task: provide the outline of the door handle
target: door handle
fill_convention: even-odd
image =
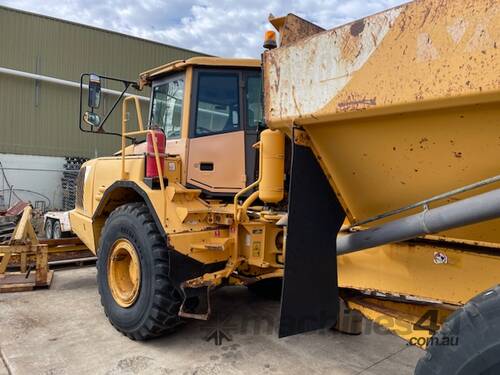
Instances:
[[[213,171],[214,169],[214,163],[212,162],[200,162],[200,170],[203,171]]]

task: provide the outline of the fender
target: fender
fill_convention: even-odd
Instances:
[[[166,244],[166,248],[169,252],[169,276],[175,285],[180,289],[180,284],[185,281],[201,276],[205,273],[214,272],[225,268],[225,262],[221,262],[209,264],[204,264],[182,254],[176,251],[169,243],[167,234],[156,213],[147,193],[138,185],[134,182],[130,181],[116,181],[106,189],[92,217],[92,222],[101,217],[109,207],[108,204],[113,195],[121,189],[120,196],[128,196],[123,201],[124,204],[143,200],[146,204],[149,211],[154,220],[157,227]],[[120,205],[113,202],[112,209]],[[134,194],[137,197],[130,199],[130,193]]]
[[[92,217],[92,221],[95,221],[98,217],[102,215],[107,207],[110,199],[117,190],[125,190],[125,192],[133,192],[139,199],[135,201],[141,200],[145,202],[147,206],[149,211],[152,216],[159,231],[162,237],[167,241],[167,235],[146,192],[133,181],[116,181],[107,188],[103,194],[103,196],[98,205]],[[124,199],[124,203],[129,203],[134,201],[133,199]],[[116,208],[119,204],[115,206],[112,209]]]

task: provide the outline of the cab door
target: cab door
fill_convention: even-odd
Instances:
[[[187,184],[215,194],[235,193],[246,186],[245,159],[245,133],[243,123],[243,101],[241,95],[242,79],[242,72],[235,70],[196,69],[193,73],[193,93],[190,126],[187,172]]]

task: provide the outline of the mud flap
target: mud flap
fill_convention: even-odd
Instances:
[[[339,303],[337,275],[336,246],[336,236],[344,220],[345,214],[336,196],[310,148],[294,144],[293,149],[289,195],[288,232],[286,242],[286,254],[280,317],[279,338],[332,326],[337,322]]]

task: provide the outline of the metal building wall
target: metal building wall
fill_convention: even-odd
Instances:
[[[119,34],[15,10],[0,6],[0,67],[8,68],[73,81],[79,81],[81,72],[95,72],[136,81],[140,72],[173,60],[184,59],[201,54],[196,52],[177,48]],[[78,130],[79,89],[0,74],[0,153],[9,153],[57,156],[80,156],[91,157],[110,154],[118,149],[120,142],[119,137],[85,134]],[[119,129],[119,111],[110,120],[106,127]],[[106,95],[102,106],[109,108],[116,97]],[[148,96],[150,92],[144,92],[140,95]]]

